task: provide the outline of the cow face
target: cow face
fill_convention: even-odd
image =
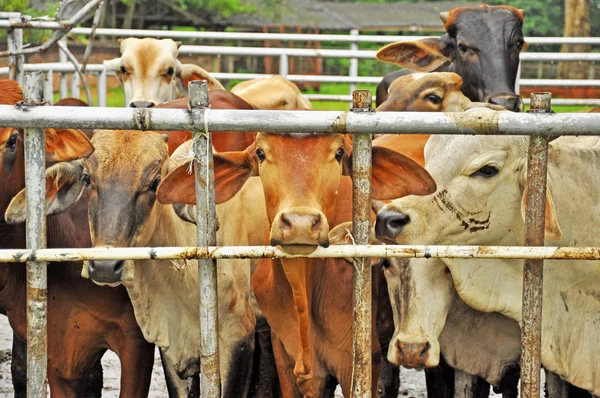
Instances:
[[[136,38],[128,38],[120,41],[121,57],[103,62],[108,70],[114,71],[124,86],[126,106],[135,107],[150,107],[175,99],[179,96],[178,85],[181,86],[181,90],[186,90],[189,82],[193,80],[207,80],[210,89],[215,88],[223,89],[222,85],[208,74],[205,70],[195,65],[183,65],[177,60],[178,50],[181,43],[168,39],[161,40],[149,38],[140,39]]]
[[[511,111],[521,111],[523,106],[521,99],[514,91],[520,52],[526,47],[522,30],[524,11],[507,6],[483,6],[458,8],[446,13],[441,14],[447,33],[438,39],[428,39],[412,42],[397,42],[384,47],[377,53],[377,58],[383,61],[397,64],[410,69],[427,72],[434,71],[455,71],[465,80],[461,91],[472,101],[482,101],[500,105]]]
[[[214,154],[216,203],[224,202],[236,194],[250,176],[257,175],[262,181],[267,207],[267,214],[271,224],[270,243],[276,245],[313,248],[317,246],[328,246],[329,221],[333,218],[338,187],[343,174],[351,175],[351,144],[343,135],[291,134],[258,134],[254,143],[244,151]],[[435,184],[428,174],[415,162],[396,152],[385,148],[373,147],[373,198],[389,199],[409,194],[422,194],[433,192]],[[188,162],[173,171],[161,185],[159,192],[159,200],[164,203],[180,203],[195,204],[194,180]]]

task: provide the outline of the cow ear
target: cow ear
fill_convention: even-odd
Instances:
[[[203,80],[207,81],[208,87],[209,90],[218,89],[224,89],[221,83],[216,79],[211,76],[207,71],[200,67],[196,65],[190,64],[182,64],[177,66],[177,76],[180,80],[184,88],[187,89],[190,82],[196,80]]]
[[[254,154],[255,145],[252,145],[244,151],[218,153],[214,154],[215,187],[216,197],[216,203],[222,203],[233,197],[243,186],[249,177],[258,175],[258,160]]]
[[[550,184],[550,180],[548,179],[546,194],[545,217],[545,239],[552,241],[557,241],[561,240],[563,235],[558,220],[551,192]],[[521,208],[521,213],[524,221],[525,220],[526,208],[527,188],[525,188],[522,199]]]
[[[170,172],[161,182],[157,190],[157,198],[160,203],[167,204],[196,204],[195,181],[192,164],[192,161],[187,161]]]
[[[412,70],[424,72],[429,72],[436,71],[446,63],[450,63],[451,59],[445,54],[446,41],[440,38],[429,38],[424,40],[414,41],[398,42],[390,44],[380,49],[376,55],[377,59],[384,62],[393,63]]]
[[[57,163],[46,170],[46,215],[59,214],[67,210],[78,201],[82,194],[86,185],[82,178],[84,170],[82,159],[77,161]],[[24,222],[26,219],[26,190],[23,189],[12,199],[5,213],[6,222],[12,224]]]
[[[389,200],[398,198],[409,195],[428,195],[434,193],[437,189],[435,181],[424,168],[414,161],[404,155],[390,149],[382,147],[373,147],[372,154],[372,198],[379,200]]]
[[[76,129],[57,129],[47,128],[45,131],[45,143],[46,159],[53,162],[64,161],[69,161],[89,156],[95,150],[89,138],[80,130]]]
[[[119,72],[120,72],[121,62],[121,58],[119,57],[120,58],[115,58],[111,60],[107,60],[103,61],[104,66],[110,71]]]
[[[527,50],[529,46],[529,42],[525,41],[523,46],[521,50],[521,52],[523,52]]]

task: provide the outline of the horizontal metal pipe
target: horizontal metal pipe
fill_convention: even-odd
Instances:
[[[587,106],[600,106],[600,99],[593,98],[589,98],[575,99],[570,98],[568,99],[553,99],[553,105]],[[352,100],[352,95],[341,95],[319,94],[304,94],[309,100],[314,102],[323,101],[344,102],[348,102]],[[531,100],[528,98],[524,98],[523,101],[528,106]]]
[[[576,113],[565,113],[546,115],[491,111],[487,107],[458,113],[388,112],[363,113],[332,111],[312,111],[308,119],[306,111],[224,110],[207,110],[206,117],[209,130],[213,132],[236,131],[290,132],[396,134],[421,134],[426,131],[431,134],[477,134],[530,135],[543,134],[552,136],[569,135],[600,135],[600,114]],[[35,127],[115,129],[152,130],[190,130],[201,120],[195,120],[187,110],[181,109],[112,108],[109,114],[102,108],[62,107],[58,109],[50,107],[41,107],[33,109],[22,109],[16,106],[0,105],[0,127],[28,128]]]
[[[244,258],[295,258],[299,257],[320,258],[386,257],[391,258],[447,258],[522,259],[571,260],[600,260],[600,247],[581,247],[499,246],[405,245],[333,245],[327,248],[318,247],[313,253],[300,255],[288,254],[280,248],[271,246],[184,247],[145,247],[65,249],[43,249],[37,250],[15,249],[0,250],[0,262],[19,263],[30,261],[64,262],[69,261],[130,259],[135,260],[195,259],[200,258],[221,259]]]

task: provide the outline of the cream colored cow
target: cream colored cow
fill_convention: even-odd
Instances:
[[[311,103],[300,91],[296,84],[278,75],[274,75],[269,77],[255,79],[239,83],[231,89],[231,92],[237,95],[256,107],[265,110],[283,110],[306,109],[312,109]]]
[[[379,239],[402,244],[524,245],[524,201],[527,189],[526,180],[528,139],[524,137],[496,136],[432,136],[425,147],[425,167],[435,179],[438,189],[434,194],[422,197],[411,196],[395,200],[383,208],[378,214],[376,229]],[[388,358],[393,359],[408,355],[421,366],[435,366],[439,360],[440,338],[455,291],[467,305],[478,311],[502,314],[522,324],[522,291],[523,260],[443,259],[439,261],[427,261],[414,273],[415,267],[395,267],[388,270],[388,282],[396,285],[389,290],[402,290],[401,285],[412,284],[410,299],[406,303],[411,313],[404,329],[397,329]],[[600,346],[600,282],[600,264],[596,261],[564,261],[545,261],[542,327],[542,365],[567,381],[596,395],[600,394],[600,365],[596,352]],[[600,230],[600,139],[560,139],[551,144],[549,154],[546,212],[546,244],[554,246],[597,246]],[[452,289],[431,288],[447,277],[452,283]],[[491,110],[472,110],[475,114]]]
[[[108,70],[114,71],[124,86],[126,106],[135,107],[149,107],[187,95],[187,84],[193,80],[206,80],[210,89],[224,89],[219,81],[210,76],[208,72],[196,65],[190,64],[183,64],[177,59],[180,42],[176,42],[170,39],[136,38],[128,38],[120,41],[121,57],[105,61],[104,64]]]

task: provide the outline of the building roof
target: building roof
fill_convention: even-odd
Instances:
[[[252,13],[235,15],[220,21],[225,25],[241,27],[261,27],[267,25],[278,25],[308,27],[317,27],[323,30],[347,30],[351,29],[370,30],[381,28],[396,28],[404,30],[413,30],[421,28],[442,28],[442,23],[438,13],[458,7],[473,5],[473,2],[463,1],[448,1],[424,3],[409,3],[399,2],[393,3],[329,2],[321,2],[310,0],[246,0],[246,4],[251,3],[257,10]]]

